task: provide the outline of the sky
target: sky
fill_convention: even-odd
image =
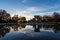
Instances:
[[[27,20],[28,20],[34,17],[34,15],[42,15],[40,16],[47,15],[52,15],[54,11],[55,12],[59,12],[60,14],[60,0],[0,0],[0,9],[6,10],[7,12],[11,14],[11,16],[16,15],[23,16],[27,18]]]

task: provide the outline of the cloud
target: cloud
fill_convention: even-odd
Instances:
[[[22,16],[22,17],[26,17],[27,20],[29,20],[33,18],[33,17],[34,16],[30,15],[30,12],[24,11],[17,11],[13,13],[12,16],[15,15],[19,15],[19,17]]]
[[[27,10],[32,11],[42,11],[46,10],[46,8],[40,7],[28,7]]]
[[[40,8],[34,7],[27,7],[26,9],[22,10],[18,10],[13,13],[12,16],[15,15],[17,15],[22,16],[27,18],[27,20],[32,19],[33,18],[35,14],[33,13],[40,11],[44,11],[39,9]]]
[[[17,15],[26,17],[28,21],[29,20],[31,19],[35,16],[33,15],[42,15],[40,16],[47,15],[52,15],[54,11],[55,12],[59,12],[54,10],[52,11],[47,11],[50,10],[60,7],[58,6],[50,6],[48,7],[26,7],[26,8],[22,10],[18,10],[13,13],[12,16],[15,14],[17,14]]]

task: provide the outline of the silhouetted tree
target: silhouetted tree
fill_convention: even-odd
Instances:
[[[52,16],[53,22],[59,22],[60,18],[60,14],[56,12],[54,12]]]

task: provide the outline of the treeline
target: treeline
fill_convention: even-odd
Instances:
[[[51,15],[46,15],[42,16],[38,15],[35,15],[34,18],[33,18],[27,22],[60,22],[60,14],[56,12],[55,12]]]
[[[20,23],[33,22],[60,22],[60,14],[56,12],[55,11],[52,15],[48,16],[50,15],[39,16],[41,15],[35,15],[34,18],[31,19],[27,21],[26,18],[27,17],[21,17],[23,16],[18,17],[18,15],[14,15],[12,18],[11,15],[9,13],[8,14],[6,10],[0,10],[0,23],[10,23],[12,22],[15,23],[13,22],[17,23],[15,22]]]
[[[25,17],[20,17],[22,16],[18,17],[18,15],[14,15],[12,18],[11,15],[9,13],[8,14],[6,10],[0,10],[0,23],[19,23],[17,22],[22,23],[27,22]]]

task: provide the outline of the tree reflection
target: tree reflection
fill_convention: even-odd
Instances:
[[[7,34],[5,33],[9,33],[10,29],[10,27],[0,26],[0,37],[3,37]]]
[[[15,31],[20,31],[18,30],[26,27],[26,25],[13,25],[11,26],[0,26],[0,37],[3,37],[7,34],[5,33],[9,33],[10,30],[11,32],[11,28]],[[56,26],[48,25],[33,25],[34,31],[36,32],[40,32],[42,30],[39,30],[43,27],[44,30],[51,30],[55,33],[56,33],[60,32],[60,25],[54,25]],[[28,30],[27,29],[27,31],[28,31]]]
[[[40,27],[42,26],[38,25],[33,25],[34,31],[36,32],[40,32]]]
[[[58,26],[53,26],[53,29],[55,33],[56,33],[60,32],[60,25],[56,25]]]
[[[13,27],[12,25],[12,29],[15,31],[18,31],[18,29],[21,29],[26,27],[26,25],[14,25]]]
[[[50,27],[52,30],[52,26],[50,25],[43,25],[43,27],[45,30],[49,30]]]
[[[0,37],[4,37],[6,35],[6,33],[9,33],[10,30],[12,28],[14,31],[18,31],[18,29],[21,29],[26,27],[26,25],[0,26]],[[12,27],[10,28],[10,27]]]
[[[43,27],[44,30],[51,30],[55,33],[56,33],[60,32],[60,25],[54,25],[56,26],[50,25],[33,25],[34,31],[36,32],[40,32],[40,29]]]
[[[45,25],[42,27],[46,30],[49,30],[49,27],[51,31],[52,30],[56,33],[60,32],[60,25],[54,25],[56,26],[49,25]]]

